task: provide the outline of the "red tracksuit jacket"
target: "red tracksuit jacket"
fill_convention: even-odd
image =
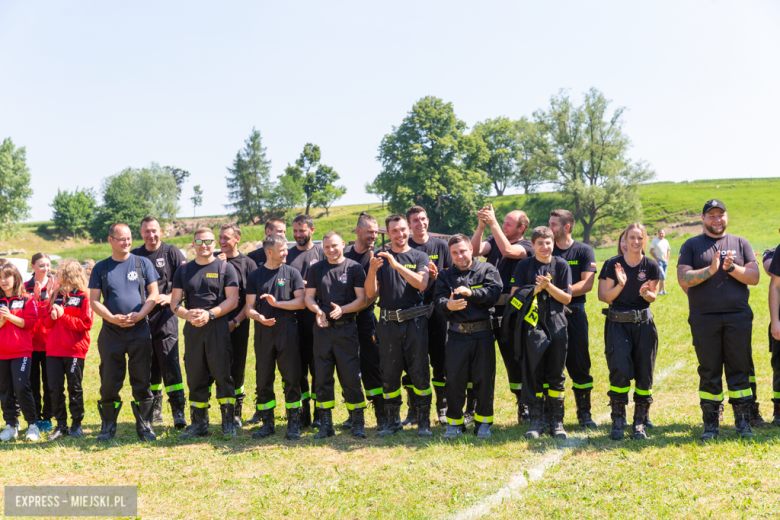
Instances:
[[[0,359],[7,360],[31,356],[33,350],[32,333],[38,318],[38,309],[35,300],[26,294],[20,297],[8,297],[4,295],[0,298],[0,306],[7,306],[12,314],[24,320],[24,327],[21,328],[7,321],[0,328]]]
[[[46,342],[49,330],[44,327],[42,322],[43,314],[39,313],[39,318],[35,326],[32,331],[33,349],[35,351],[46,351]],[[34,298],[35,280],[34,275],[25,285],[25,289],[29,294],[31,298]],[[41,290],[40,297],[37,302],[40,311],[42,305],[46,300],[48,295],[45,287]]]
[[[49,330],[46,345],[47,356],[60,357],[71,357],[84,359],[90,346],[90,333],[93,323],[93,314],[88,296],[80,290],[74,293],[58,294],[54,303],[63,307],[64,313],[58,320],[51,319],[51,302],[47,301],[41,310],[43,326]]]

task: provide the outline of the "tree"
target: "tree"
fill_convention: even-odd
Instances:
[[[517,161],[521,153],[519,128],[522,128],[506,117],[499,117],[494,119],[488,119],[475,125],[471,133],[472,137],[481,139],[487,149],[488,153],[483,161],[471,161],[472,165],[484,171],[491,182],[498,196],[502,196],[506,189],[518,185],[518,168]]]
[[[286,174],[282,174],[279,178],[278,182],[274,185],[272,206],[275,212],[283,212],[288,216],[292,216],[296,208],[300,207],[306,199],[301,182],[293,176]]]
[[[467,125],[456,117],[452,104],[433,97],[425,97],[416,103],[400,125],[384,137],[379,147],[378,159],[382,164],[382,170],[374,182],[374,186],[387,197],[390,211],[404,213],[412,204],[426,207],[432,230],[443,233],[467,232],[474,229],[476,219],[475,214],[484,204],[490,189],[490,181],[483,171],[473,166],[486,160],[488,152],[482,140],[464,134]]]
[[[321,190],[316,193],[314,202],[315,206],[320,207],[326,210],[326,216],[329,216],[329,210],[332,205],[346,193],[347,189],[343,186],[333,186],[332,184],[328,184]]]
[[[376,183],[370,182],[366,183],[364,188],[366,193],[375,195],[379,196],[382,204],[382,208],[384,211],[384,206],[385,202],[386,194],[377,188]]]
[[[256,218],[262,218],[265,211],[270,207],[273,194],[270,178],[271,161],[266,158],[266,149],[262,145],[261,133],[254,128],[245,143],[245,147],[237,152],[232,168],[228,168],[227,185],[229,190],[228,197],[232,204],[224,205],[233,211],[232,215],[236,217],[241,223],[253,223]]]
[[[62,235],[69,235],[75,237],[84,237],[88,235],[93,216],[97,205],[95,192],[91,189],[77,189],[72,192],[59,190],[51,205],[53,209],[53,220],[56,230]]]
[[[301,183],[305,196],[305,214],[309,215],[311,206],[316,204],[318,193],[334,183],[340,178],[338,174],[332,167],[321,164],[321,151],[318,145],[307,143],[296,162],[295,165],[289,165],[285,170],[285,174]]]
[[[186,179],[190,177],[190,173],[187,171],[177,167],[171,166],[165,166],[164,169],[174,177],[176,183],[177,191],[178,195],[181,196],[182,188],[183,184]]]
[[[190,198],[193,204],[193,217],[197,216],[196,215],[196,208],[202,205],[202,197],[203,193],[200,185],[195,185],[193,188],[194,196]]]
[[[26,147],[16,148],[10,138],[6,138],[0,146],[0,237],[9,235],[16,231],[16,223],[30,216],[30,208],[28,201],[34,192],[30,186],[31,177],[26,164]]]
[[[549,147],[546,135],[541,126],[524,118],[513,123],[518,129],[519,149],[516,161],[516,185],[523,188],[525,195],[532,193],[542,184],[551,180],[553,171],[547,159]]]
[[[637,218],[641,213],[641,203],[637,192],[639,185],[652,179],[655,175],[645,162],[633,163],[625,156],[631,142],[622,130],[624,108],[616,108],[612,114],[608,116],[609,102],[598,89],[592,88],[584,95],[583,104],[575,107],[565,90],[552,97],[550,108],[546,111],[539,110],[533,115],[548,137],[549,147],[545,155],[548,163],[555,171],[554,183],[572,199],[576,218],[582,222],[584,230],[583,241],[590,243],[593,225],[599,220],[610,219],[621,221]]]

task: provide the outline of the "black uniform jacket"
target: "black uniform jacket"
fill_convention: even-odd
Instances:
[[[493,265],[475,260],[467,270],[460,270],[457,266],[453,265],[439,273],[436,281],[433,300],[436,311],[446,317],[450,322],[461,323],[480,321],[491,319],[494,305],[502,293],[502,282],[499,272]],[[452,311],[446,307],[453,290],[461,286],[469,288],[472,292],[472,296],[455,295],[454,299],[465,299],[468,303],[465,309],[458,311]]]

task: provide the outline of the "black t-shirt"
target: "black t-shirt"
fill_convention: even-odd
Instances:
[[[148,259],[154,266],[159,276],[158,283],[158,290],[159,294],[170,294],[173,288],[172,284],[175,271],[182,265],[187,263],[186,259],[179,248],[163,243],[156,251],[148,251],[144,245],[131,250],[131,253]],[[156,305],[152,311],[152,313],[158,312],[163,307]],[[170,251],[167,255],[165,251],[167,245]]]
[[[684,265],[690,266],[695,270],[709,267],[716,251],[721,251],[721,266],[715,275],[698,285],[688,289],[689,310],[691,314],[726,313],[751,311],[749,300],[750,292],[747,285],[739,281],[722,269],[723,261],[730,250],[735,265],[742,266],[757,261],[754,252],[748,241],[743,237],[727,234],[719,238],[713,238],[704,233],[686,241],[681,248],[677,266]]]
[[[239,303],[236,309],[235,309],[228,314],[228,318],[232,319],[240,313],[241,309],[245,306],[246,300],[246,281],[251,273],[257,269],[257,264],[250,258],[246,255],[240,253],[235,257],[226,259],[235,269],[239,280]],[[222,251],[215,251],[214,256],[218,256]]]
[[[220,303],[219,286],[219,276],[222,260],[217,259],[206,265],[200,265],[194,259],[176,271],[173,284],[173,289],[184,289],[187,299],[186,305],[187,309],[200,309],[209,310],[215,307]],[[227,263],[224,276],[224,287],[239,287],[239,280],[236,271],[231,264]]]
[[[267,257],[266,253],[264,249],[261,244],[261,246],[247,254],[248,257],[253,260],[258,267],[266,262],[267,262]]]
[[[107,271],[107,278],[106,299],[102,302],[112,314],[126,315],[132,312],[139,312],[146,300],[141,298],[140,285],[136,269],[135,255],[131,254],[127,260],[119,262],[110,257],[95,264],[91,272],[88,288],[93,289],[102,289],[102,274],[104,267]],[[152,264],[148,259],[140,257],[145,286],[157,281],[158,275]],[[146,286],[144,289],[144,295],[146,295]]]
[[[643,284],[650,281],[658,280],[660,277],[660,269],[656,260],[643,255],[639,264],[633,267],[627,263],[624,256],[619,256],[608,262],[605,273],[605,278],[610,278],[617,284],[617,278],[615,272],[615,264],[620,263],[624,270],[626,275],[626,282],[621,292],[613,302],[611,307],[616,311],[629,310],[641,310],[649,307],[650,303],[645,300],[640,294],[640,290]]]
[[[536,277],[551,274],[554,266],[555,273],[552,280],[552,284],[566,293],[571,295],[571,270],[567,261],[559,257],[553,256],[550,263],[542,263],[534,257],[524,259],[519,261],[512,276],[511,287],[522,287],[528,285],[532,285],[536,283]],[[546,307],[549,311],[563,312],[563,304],[557,301],[546,291],[542,291],[538,294],[547,302]]]
[[[362,253],[357,253],[354,248],[354,246],[348,246],[344,251],[344,257],[354,261],[360,264],[367,275],[370,264],[370,256],[369,252],[372,250],[375,257],[381,249],[375,247]],[[365,309],[361,310],[359,314],[372,314],[376,303],[373,303]]]
[[[312,248],[302,251],[296,246],[289,247],[286,263],[300,272],[303,279],[306,280],[307,273],[310,267],[318,262],[326,259],[324,251],[320,245],[315,244]]]
[[[247,295],[256,295],[255,309],[267,319],[274,318],[279,319],[285,316],[293,315],[295,311],[277,308],[270,305],[267,300],[258,298],[265,293],[274,296],[277,301],[289,301],[295,298],[294,291],[305,289],[302,277],[298,271],[286,264],[282,264],[279,268],[272,270],[263,265],[251,273],[248,278],[246,291]]]
[[[364,288],[366,277],[365,272],[360,264],[347,258],[341,264],[332,264],[327,260],[316,263],[308,271],[306,279],[306,289],[316,289],[315,301],[327,316],[333,309],[332,302],[342,307],[351,303],[357,299],[355,288]],[[353,317],[356,313],[343,314],[342,318]]]
[[[520,260],[506,258],[502,255],[500,250],[496,243],[494,236],[490,236],[486,241],[491,247],[491,251],[487,256],[486,261],[496,267],[500,274],[503,286],[503,293],[511,293],[511,279],[517,265]],[[523,238],[511,244],[513,245],[521,245],[526,251],[528,258],[534,257],[535,253],[533,249],[533,245],[530,240]]]
[[[443,240],[429,236],[429,240],[423,244],[419,244],[415,242],[410,238],[407,242],[411,248],[418,250],[428,255],[429,261],[435,264],[439,273],[453,264],[447,243]],[[428,304],[432,302],[434,291],[435,280],[429,279],[428,289],[424,293],[424,303]]]
[[[379,304],[380,309],[393,310],[407,309],[423,303],[423,292],[413,287],[394,269],[390,266],[388,260],[384,258],[384,263],[378,270],[376,276],[378,284]],[[387,252],[394,256],[397,262],[414,272],[428,272],[428,255],[415,249],[411,249],[403,253],[396,253],[391,250]]]
[[[596,272],[597,268],[594,251],[590,246],[582,242],[574,241],[570,247],[566,249],[560,249],[556,244],[553,251],[553,256],[562,258],[568,262],[572,275],[572,284],[579,283],[582,279],[581,274],[584,272]],[[571,303],[586,303],[586,294],[572,297]]]
[[[763,254],[762,257],[762,264],[768,260],[772,261],[774,257],[776,249],[777,248],[773,248],[769,249],[766,249]]]

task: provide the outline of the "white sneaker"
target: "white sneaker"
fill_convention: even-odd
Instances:
[[[26,433],[26,440],[29,441],[35,442],[39,441],[40,437],[40,432],[38,426],[35,424],[30,424]]]
[[[17,438],[18,434],[18,427],[10,425],[6,425],[5,429],[0,433],[0,441],[6,442],[11,440]]]

